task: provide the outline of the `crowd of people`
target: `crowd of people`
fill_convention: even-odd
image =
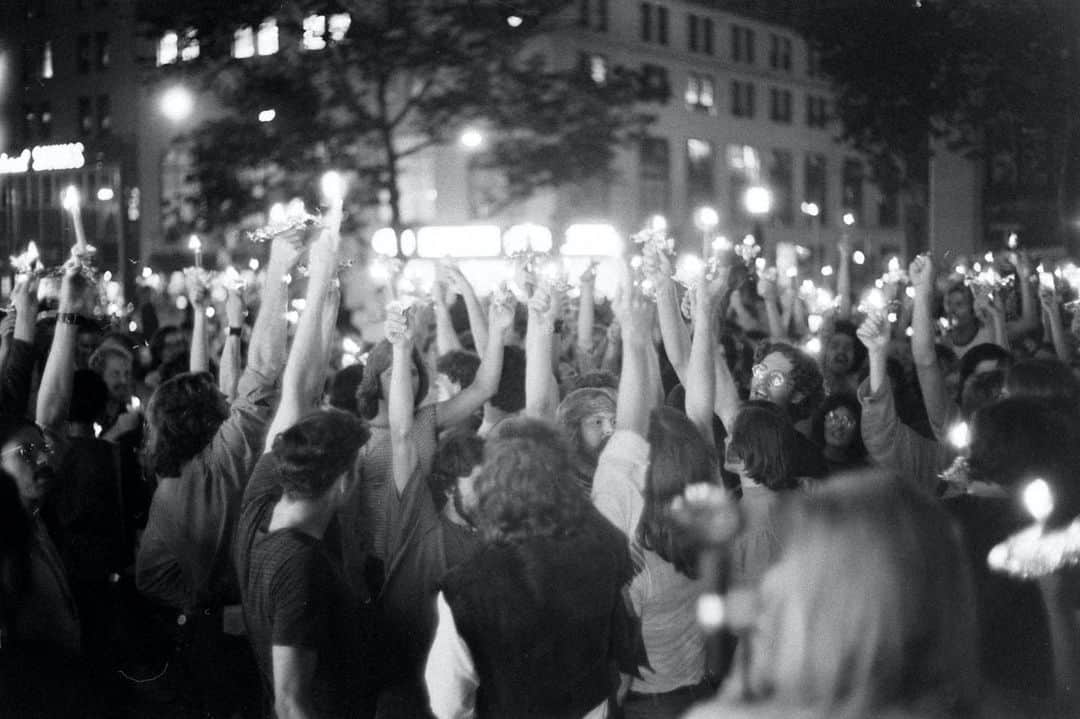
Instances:
[[[795,284],[723,252],[689,285],[679,283],[666,252],[646,242],[635,266],[616,262],[618,290],[601,301],[593,267],[570,284],[521,267],[515,285],[481,299],[458,267],[444,266],[428,298],[388,303],[383,338],[369,347],[361,363],[338,369],[340,206],[318,226],[273,238],[257,312],[231,291],[219,331],[210,332],[203,288],[192,282],[190,325],[158,328],[144,353],[124,331],[104,331],[92,318],[95,288],[75,261],[66,266],[55,306],[40,305],[30,277],[17,281],[0,335],[0,715],[16,717],[281,717],[480,718],[869,717],[894,718],[1076,716],[1080,676],[1076,520],[1080,509],[1080,393],[1068,307],[1023,253],[1002,253],[994,260],[1004,280],[988,290],[921,255],[884,291],[892,304],[858,303],[844,243],[838,249],[837,302],[811,311]],[[304,297],[298,321],[289,322],[290,292]],[[288,281],[301,258],[306,268],[302,291]]]

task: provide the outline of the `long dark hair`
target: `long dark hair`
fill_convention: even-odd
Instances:
[[[14,621],[14,615],[30,587],[31,577],[29,555],[33,532],[32,522],[23,505],[14,478],[0,468],[0,627],[9,631]]]
[[[746,474],[757,482],[774,491],[793,489],[798,485],[794,472],[794,462],[795,430],[788,416],[777,405],[764,401],[751,401],[744,404],[735,421],[727,449],[728,453],[743,462]]]
[[[717,484],[716,455],[691,421],[682,413],[669,407],[660,407],[651,412],[647,437],[650,448],[650,460],[645,480],[644,505],[635,538],[643,548],[651,550],[670,563],[685,576],[696,577],[696,543],[691,536],[672,520],[670,509],[671,502],[683,493],[687,486],[700,483]]]

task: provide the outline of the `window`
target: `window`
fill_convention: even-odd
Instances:
[[[809,44],[807,46],[807,75],[810,77],[817,77],[821,74],[820,61],[820,53]]]
[[[640,21],[641,39],[646,42],[655,42],[662,45],[668,45],[668,8],[649,2],[641,2],[640,7]]]
[[[110,99],[108,95],[99,95],[97,98],[97,129],[99,133],[107,133],[111,130],[112,124]]]
[[[101,71],[109,67],[111,61],[109,35],[107,32],[98,32],[95,36],[95,63],[97,70]]]
[[[351,25],[351,16],[347,13],[332,14],[329,18],[329,31],[332,42],[342,42],[345,38],[348,31]]]
[[[778,123],[789,124],[792,122],[792,95],[791,91],[777,88],[770,88],[770,119]]]
[[[715,112],[715,83],[711,76],[692,73],[688,76],[685,97],[688,108],[696,111],[710,114]]]
[[[607,31],[608,27],[608,0],[579,0],[579,26],[583,28],[601,32]]]
[[[731,84],[731,111],[734,116],[738,117],[753,118],[755,114],[755,88],[754,83],[735,80]]]
[[[197,59],[200,55],[200,43],[195,28],[188,28],[184,33],[180,48],[180,60],[186,62]]]
[[[671,184],[670,179],[670,144],[666,138],[645,137],[640,140],[639,185],[640,192],[639,209],[644,216],[655,214],[666,215],[670,209]]]
[[[770,37],[770,67],[774,69],[790,71],[792,66],[792,40],[788,38],[772,34]]]
[[[46,41],[43,46],[41,72],[42,79],[50,79],[54,77],[53,56],[52,49],[50,41]]]
[[[690,206],[695,207],[702,204],[711,204],[715,202],[714,172],[714,156],[712,144],[705,140],[690,138],[686,142],[687,156],[687,199]]]
[[[728,199],[729,203],[728,210],[729,216],[738,224],[752,223],[755,219],[746,210],[744,202],[746,192],[749,187],[761,184],[762,164],[760,154],[756,148],[748,145],[737,145],[733,144],[726,147],[725,155],[728,177],[729,192]]]
[[[749,64],[755,64],[755,49],[756,39],[754,30],[737,24],[732,24],[731,29],[731,56],[733,61]]]
[[[642,101],[651,102],[666,102],[671,97],[671,89],[667,69],[662,66],[651,64],[644,64],[642,68],[642,81],[643,85],[639,94]]]
[[[828,123],[828,102],[826,98],[812,95],[807,95],[806,116],[806,123],[808,127],[825,128]]]
[[[157,66],[175,63],[179,57],[179,41],[178,34],[173,31],[167,31],[161,38],[158,43],[157,54]]]
[[[323,50],[326,46],[325,38],[326,30],[326,17],[323,15],[311,15],[304,18],[302,25],[303,34],[302,41],[302,47],[307,50]]]
[[[687,26],[687,47],[692,52],[701,52],[712,56],[714,46],[713,39],[714,25],[712,19],[701,17],[689,12]]]
[[[825,156],[817,153],[807,153],[805,160],[805,201],[816,204],[819,209],[818,221],[823,226],[827,225],[828,198],[827,194],[827,160]]]
[[[234,37],[232,53],[232,57],[240,59],[253,57],[255,54],[255,41],[253,29],[249,26],[245,26],[238,29],[234,32]]]
[[[777,149],[772,152],[768,172],[768,182],[773,194],[773,205],[772,216],[785,226],[793,226],[795,216],[794,187],[794,157],[790,151]]]
[[[844,161],[842,173],[842,208],[844,212],[851,212],[855,217],[857,221],[861,221],[863,214],[863,186],[864,172],[862,160],[850,158]]]
[[[94,120],[92,108],[91,98],[83,96],[77,99],[77,110],[78,126],[80,134],[84,136],[91,134],[93,130],[93,124]]]
[[[79,74],[89,74],[91,67],[91,36],[86,33],[80,33],[77,37],[77,69]]]
[[[267,18],[260,26],[256,38],[256,48],[259,55],[264,56],[272,55],[278,52],[279,46],[279,35],[277,22],[275,18]]]

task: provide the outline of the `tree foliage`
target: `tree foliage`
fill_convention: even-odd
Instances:
[[[143,4],[140,17],[147,37],[156,38],[169,28],[182,34],[191,27],[200,41],[199,59],[155,69],[154,77],[163,84],[181,77],[214,97],[221,111],[190,134],[206,205],[205,218],[215,224],[266,206],[266,196],[297,195],[314,186],[313,177],[328,168],[349,169],[358,177],[362,204],[388,204],[394,226],[402,225],[400,186],[402,164],[430,148],[454,142],[465,126],[478,125],[489,140],[474,162],[500,172],[499,207],[526,198],[537,189],[607,176],[616,147],[641,133],[651,119],[636,108],[638,81],[631,71],[612,69],[603,83],[592,82],[581,69],[552,57],[544,33],[570,21],[565,12],[570,0],[531,0],[513,3],[496,0],[337,0],[333,2],[262,0],[165,0]],[[277,18],[280,50],[271,55],[237,59],[229,54],[236,28],[255,27],[270,16]],[[347,12],[351,18],[347,33],[337,41],[327,35],[325,49],[304,49],[303,19],[316,14],[327,16]],[[258,122],[258,112],[271,108],[276,112],[273,122]],[[511,14],[522,18],[517,28],[506,21]]]

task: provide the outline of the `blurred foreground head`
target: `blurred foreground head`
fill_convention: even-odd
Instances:
[[[761,615],[751,640],[750,689],[767,703],[825,717],[866,717],[893,710],[912,710],[919,716],[964,716],[975,703],[977,687],[976,629],[973,593],[966,559],[955,527],[934,498],[897,479],[866,472],[836,477],[794,502],[790,540],[779,561],[763,579]]]

